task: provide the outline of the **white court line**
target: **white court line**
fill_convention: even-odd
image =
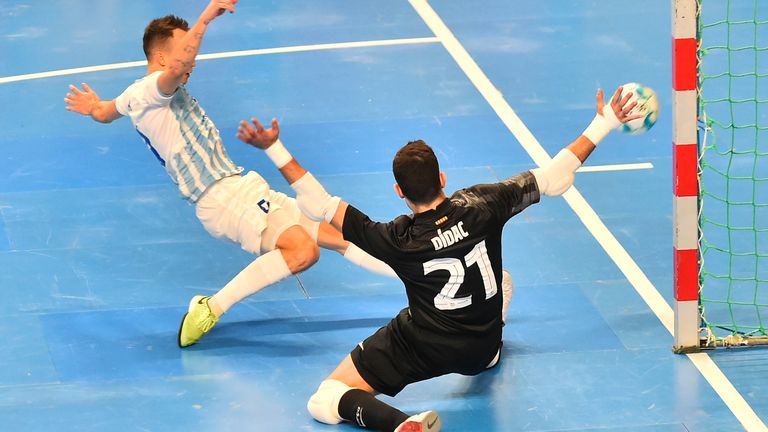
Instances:
[[[582,166],[576,171],[582,173],[587,172],[602,172],[615,171],[634,170],[653,169],[654,167],[652,163],[648,162],[648,163],[621,164],[607,165],[596,165]]]
[[[436,43],[440,42],[437,37],[424,37],[422,38],[409,38],[351,42],[306,45],[236,51],[229,52],[202,54],[197,56],[196,60],[205,60],[284,53],[357,48]],[[146,66],[148,62],[144,60],[67,69],[55,70],[46,72],[34,73],[12,76],[0,77],[0,84],[29,80],[69,75],[102,71]]]
[[[429,4],[424,0],[408,0],[427,25],[442,42],[445,48],[535,162],[540,166],[551,159],[545,150],[523,123],[493,84]],[[572,187],[564,196],[567,202],[655,314],[670,333],[673,333],[674,317],[672,309],[632,258],[609,230],[576,188]],[[767,432],[768,428],[755,413],[746,401],[706,353],[688,354],[689,358],[748,432]]]

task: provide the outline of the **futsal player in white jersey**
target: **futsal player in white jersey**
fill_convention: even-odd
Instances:
[[[128,115],[142,139],[177,185],[182,196],[196,206],[196,214],[207,231],[215,237],[231,240],[258,257],[217,293],[212,296],[194,296],[182,321],[178,337],[179,346],[184,347],[195,343],[214,326],[220,317],[237,302],[267,286],[313,265],[319,258],[318,245],[338,251],[354,263],[375,272],[395,277],[391,268],[344,240],[339,232],[326,223],[319,224],[303,216],[292,198],[272,190],[266,181],[256,172],[243,173],[244,169],[234,164],[227,155],[218,130],[195,98],[187,93],[185,86],[195,65],[195,59],[208,24],[227,11],[234,13],[237,0],[212,0],[191,29],[185,20],[172,15],[152,20],[144,32],[143,46],[148,62],[147,74],[130,86],[114,100],[104,101],[84,82],[82,90],[72,85],[65,99],[67,110],[89,116],[98,122],[107,123]]]

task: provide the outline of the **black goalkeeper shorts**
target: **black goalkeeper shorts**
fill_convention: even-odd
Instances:
[[[440,333],[421,327],[414,323],[406,307],[391,321],[352,350],[351,358],[357,370],[365,381],[376,391],[393,397],[409,384],[450,373],[459,373],[465,375],[475,375],[485,370],[494,358],[501,346],[501,330],[488,335],[459,335]]]

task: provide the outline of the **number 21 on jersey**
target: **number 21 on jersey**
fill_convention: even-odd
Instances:
[[[487,251],[485,239],[476,245],[464,258],[464,262],[456,258],[441,258],[431,260],[423,264],[425,276],[437,270],[448,270],[449,278],[439,294],[434,299],[434,306],[440,310],[453,310],[471,306],[473,296],[455,297],[464,281],[466,269],[477,264],[481,274],[487,300],[497,294],[496,280]]]

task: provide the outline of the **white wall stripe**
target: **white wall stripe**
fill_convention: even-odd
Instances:
[[[522,122],[503,97],[442,20],[425,0],[408,0],[427,25],[442,42],[449,53],[521,144],[526,151],[539,166],[550,160],[550,156]],[[563,197],[655,314],[671,334],[675,328],[673,310],[635,262],[604,224],[576,188],[572,187]],[[744,399],[706,354],[688,354],[689,358],[745,428],[750,432],[768,432],[768,429]]]
[[[267,55],[272,54],[327,50],[373,47],[436,43],[440,40],[435,37],[425,37],[421,38],[410,38],[352,42],[307,45],[237,51],[217,53],[201,54],[197,56],[196,61],[249,56]],[[146,66],[148,62],[144,60],[83,67],[57,70],[4,77],[0,77],[0,84],[53,77],[111,70]]]

